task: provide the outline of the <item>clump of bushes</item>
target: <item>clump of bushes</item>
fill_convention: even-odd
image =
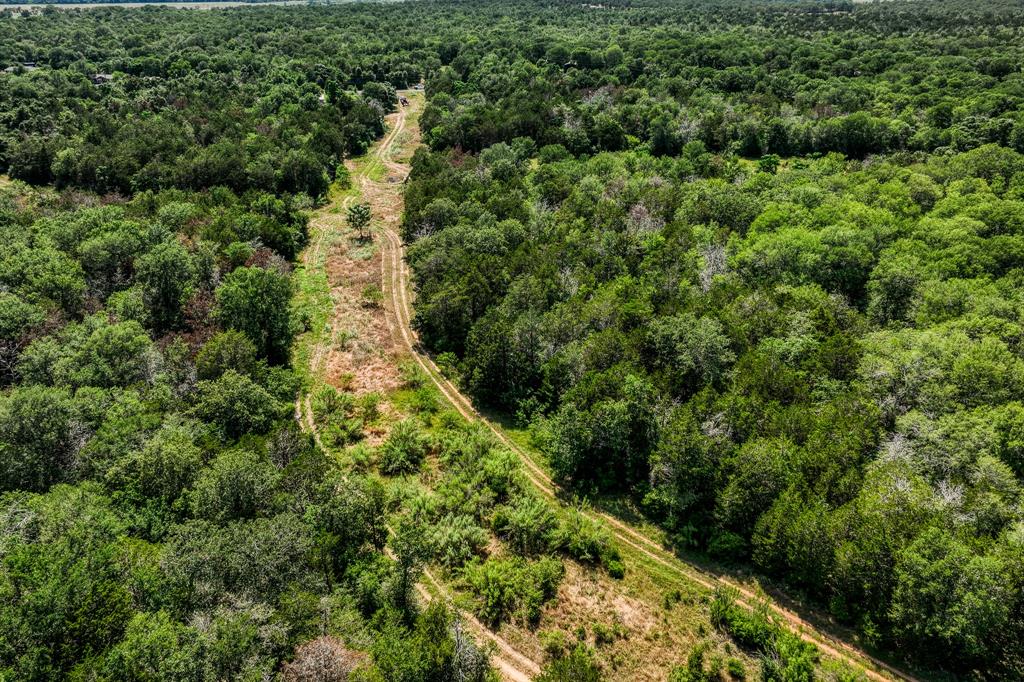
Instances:
[[[576,647],[564,654],[553,658],[543,669],[541,675],[536,678],[536,682],[599,682],[601,678],[601,672],[593,653],[585,644],[579,643]]]
[[[388,475],[397,475],[409,473],[416,471],[429,451],[429,440],[415,420],[411,419],[405,419],[394,426],[386,441],[382,444],[379,454],[379,466],[381,471]]]
[[[541,499],[532,495],[523,495],[511,504],[499,506],[495,510],[492,522],[494,530],[519,554],[533,556],[551,552],[557,544],[558,519],[553,509]]]
[[[432,546],[434,558],[448,568],[460,567],[477,557],[482,556],[489,539],[487,531],[475,523],[471,516],[464,514],[448,514],[432,525]]]
[[[468,564],[463,571],[463,582],[476,597],[476,615],[493,627],[510,620],[517,620],[534,625],[539,619],[543,605],[555,597],[559,585],[564,575],[564,567],[558,559],[547,557],[533,562],[528,562],[520,558],[489,559],[485,561]]]
[[[343,446],[362,439],[364,422],[358,412],[356,399],[350,394],[339,391],[327,385],[313,395],[311,403],[315,420],[323,442],[329,446]]]
[[[579,510],[572,510],[563,520],[556,534],[556,544],[570,556],[579,562],[602,566],[613,578],[622,578],[626,570],[619,551],[606,530]]]
[[[518,553],[527,557],[563,551],[578,562],[603,567],[612,577],[621,578],[624,574],[624,566],[620,554],[607,532],[602,527],[579,510],[573,510],[560,520],[554,510],[547,502],[533,495],[524,495],[513,502],[496,508],[492,520],[492,528]]]
[[[748,611],[737,604],[734,590],[719,589],[710,606],[711,623],[717,628],[729,634],[738,644],[760,654],[763,680],[767,682],[812,682],[818,659],[818,652],[816,648],[783,628],[769,612],[766,604],[762,603],[754,611]]]

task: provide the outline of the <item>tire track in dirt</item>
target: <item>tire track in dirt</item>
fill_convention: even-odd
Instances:
[[[419,344],[412,329],[412,298],[408,284],[409,280],[401,238],[394,230],[386,227],[383,231],[388,253],[382,254],[382,284],[387,281],[391,301],[389,322],[408,349],[414,359],[454,408],[466,419],[484,424],[504,445],[517,454],[525,468],[525,475],[534,487],[550,499],[558,500],[558,491],[554,482],[523,448],[513,441],[497,426],[478,412],[467,397],[442,374],[427,352]],[[755,610],[763,598],[749,589],[722,575],[696,567],[680,559],[643,533],[604,511],[583,511],[590,519],[607,523],[615,539],[640,553],[649,560],[709,590],[727,586],[738,594],[737,603],[747,610]],[[920,682],[917,678],[818,628],[794,612],[770,600],[766,600],[770,610],[781,619],[782,625],[803,640],[814,645],[825,655],[853,666],[876,682],[886,682],[893,678],[911,682]],[[399,173],[404,181],[410,170],[408,166],[391,161],[388,154],[391,144],[405,123],[404,112],[400,112],[393,135],[388,137],[377,151],[378,158],[389,168]]]
[[[512,645],[481,623],[472,613],[455,607],[448,591],[429,569],[424,569],[424,575],[452,608],[458,611],[462,620],[477,637],[490,642],[496,647],[496,653],[491,654],[491,662],[499,671],[503,679],[513,682],[528,682],[541,671],[539,664],[516,650]],[[311,395],[305,394],[296,398],[295,418],[302,429],[310,433],[318,449],[325,453],[330,452],[322,441],[315,419]],[[385,167],[404,175],[407,169],[403,166],[390,161],[390,150],[399,135],[404,129],[406,111],[400,110],[392,128],[380,143],[373,154]],[[322,211],[315,222],[320,223],[316,238],[303,253],[301,260],[305,267],[318,267],[322,248],[329,235],[333,237],[336,233],[331,228],[328,217]],[[314,347],[310,359],[310,371],[316,375],[326,355],[335,325],[331,324],[332,331],[327,341],[321,335]],[[434,601],[435,596],[421,583],[416,583],[415,588],[420,598],[426,602]],[[364,169],[357,178],[361,188],[371,182]],[[397,330],[404,327],[400,324],[396,325],[388,315],[388,322],[394,336],[398,337]],[[341,210],[347,208],[353,198],[350,194],[340,205]],[[382,248],[382,278],[387,253]],[[391,231],[386,229],[382,233],[390,240]],[[385,552],[394,560],[394,555],[388,547]],[[400,188],[397,195],[399,201],[402,195]],[[406,334],[404,338],[412,339]]]

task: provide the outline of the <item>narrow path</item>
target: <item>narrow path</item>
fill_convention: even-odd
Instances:
[[[512,682],[527,682],[540,673],[540,665],[517,650],[499,635],[488,628],[471,613],[453,606],[450,594],[441,581],[437,579],[429,569],[424,569],[424,576],[443,599],[459,612],[462,620],[479,640],[493,643],[495,651],[491,656],[491,663],[497,668],[503,679]],[[339,204],[322,209],[312,223],[315,233],[314,238],[301,256],[302,263],[309,269],[324,267],[321,261],[325,244],[338,234],[332,227],[332,215],[327,213],[337,208],[344,212],[353,199],[350,194]],[[370,154],[387,168],[404,178],[409,168],[391,161],[391,148],[405,128],[405,109],[401,109],[394,118],[390,130]],[[295,418],[301,428],[311,434],[318,449],[326,453],[330,452],[323,442],[316,423],[310,394],[297,396],[295,407]],[[335,324],[331,323],[332,333],[319,336],[310,355],[310,371],[314,376],[321,371],[334,336]],[[372,184],[380,185],[369,178],[365,165],[353,179],[362,189]],[[424,584],[419,583],[414,587],[421,600],[429,602],[437,598]],[[394,185],[395,201],[402,201],[402,186]],[[382,259],[387,260],[390,248],[381,248]],[[389,325],[398,341],[397,330],[389,316]],[[383,233],[388,244],[392,229],[386,228]],[[394,558],[389,548],[387,554]]]
[[[382,259],[382,283],[387,285],[386,297],[390,301],[389,323],[393,320],[393,328],[415,360],[454,408],[467,420],[484,424],[504,445],[517,454],[524,466],[527,478],[536,489],[550,499],[557,499],[557,487],[547,474],[522,447],[513,441],[497,426],[478,412],[467,397],[442,374],[429,355],[419,344],[412,326],[412,296],[402,242],[394,227],[386,225],[383,231],[385,249]],[[735,590],[738,595],[737,604],[753,611],[762,600],[760,596],[729,578],[686,563],[643,533],[610,514],[598,511],[585,511],[586,516],[607,524],[616,540],[640,553],[649,560],[709,590],[724,586]],[[842,661],[860,670],[872,680],[885,682],[894,678],[908,682],[919,682],[916,678],[865,652],[853,645],[818,629],[799,615],[770,600],[767,607],[781,619],[784,626],[803,640],[813,644],[826,656]],[[408,166],[390,160],[390,147],[405,124],[405,111],[399,114],[392,134],[378,148],[376,154],[386,167],[395,172],[404,180],[410,170]]]

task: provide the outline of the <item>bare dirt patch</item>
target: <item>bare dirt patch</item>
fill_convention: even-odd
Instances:
[[[343,387],[357,395],[375,391],[385,393],[398,389],[402,385],[397,368],[397,355],[401,352],[393,340],[382,305],[373,300],[373,293],[381,290],[381,251],[354,239],[346,232],[332,244],[326,258],[326,269],[334,307],[331,337],[326,351],[324,377],[327,382],[336,387]]]

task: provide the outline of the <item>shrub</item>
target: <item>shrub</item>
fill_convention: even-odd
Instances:
[[[323,440],[332,446],[342,446],[360,440],[363,435],[363,421],[355,416],[356,408],[355,398],[350,394],[339,391],[327,385],[313,396],[312,405],[314,415]]]
[[[790,632],[784,631],[779,624],[769,613],[766,604],[762,603],[753,611],[746,611],[735,602],[735,590],[717,590],[709,611],[714,626],[728,633],[741,645],[761,654],[762,679],[768,682],[809,682],[813,680],[818,657],[817,649]]]
[[[535,555],[550,552],[555,544],[555,534],[558,528],[558,521],[554,511],[543,500],[531,495],[523,495],[513,504],[499,507],[495,510],[493,518],[493,528],[517,553],[525,555]]]
[[[559,658],[565,655],[568,645],[566,634],[560,630],[551,630],[538,632],[538,638],[545,652],[550,658],[555,659]]]
[[[360,397],[358,401],[362,419],[365,425],[375,422],[380,416],[380,405],[383,399],[380,393],[375,392],[367,393]]]
[[[428,439],[423,433],[417,422],[411,419],[407,419],[397,423],[380,449],[379,465],[382,472],[389,475],[396,475],[413,472],[417,469],[428,451],[429,447]]]
[[[612,628],[601,623],[594,623],[592,628],[595,640],[595,644],[599,645],[608,644],[614,641],[616,637],[616,633]]]
[[[373,284],[368,284],[363,289],[361,293],[361,306],[368,308],[379,308],[383,305],[384,295],[381,289],[377,286]]]
[[[558,559],[545,558],[532,563],[517,559],[491,559],[481,563],[473,563],[466,566],[463,575],[464,582],[477,596],[476,612],[479,617],[494,627],[505,621],[516,618],[531,624],[536,623],[544,604],[555,596],[559,584],[564,574],[564,568]]]
[[[573,558],[583,563],[599,565],[605,568],[612,577],[621,579],[624,575],[624,565],[617,547],[613,543],[610,536],[604,528],[579,510],[573,510],[563,521],[556,534],[557,545]]]
[[[475,523],[471,516],[465,515],[449,515],[445,516],[433,525],[432,549],[435,559],[449,568],[462,566],[476,557],[482,555],[487,544],[489,537],[486,531]]]
[[[600,670],[591,651],[584,644],[578,644],[573,650],[566,655],[551,661],[543,669],[541,675],[535,678],[535,682],[599,682],[601,678]]]
[[[399,365],[399,372],[403,385],[407,388],[415,389],[423,386],[428,383],[429,378],[420,366],[414,360],[407,360]]]

